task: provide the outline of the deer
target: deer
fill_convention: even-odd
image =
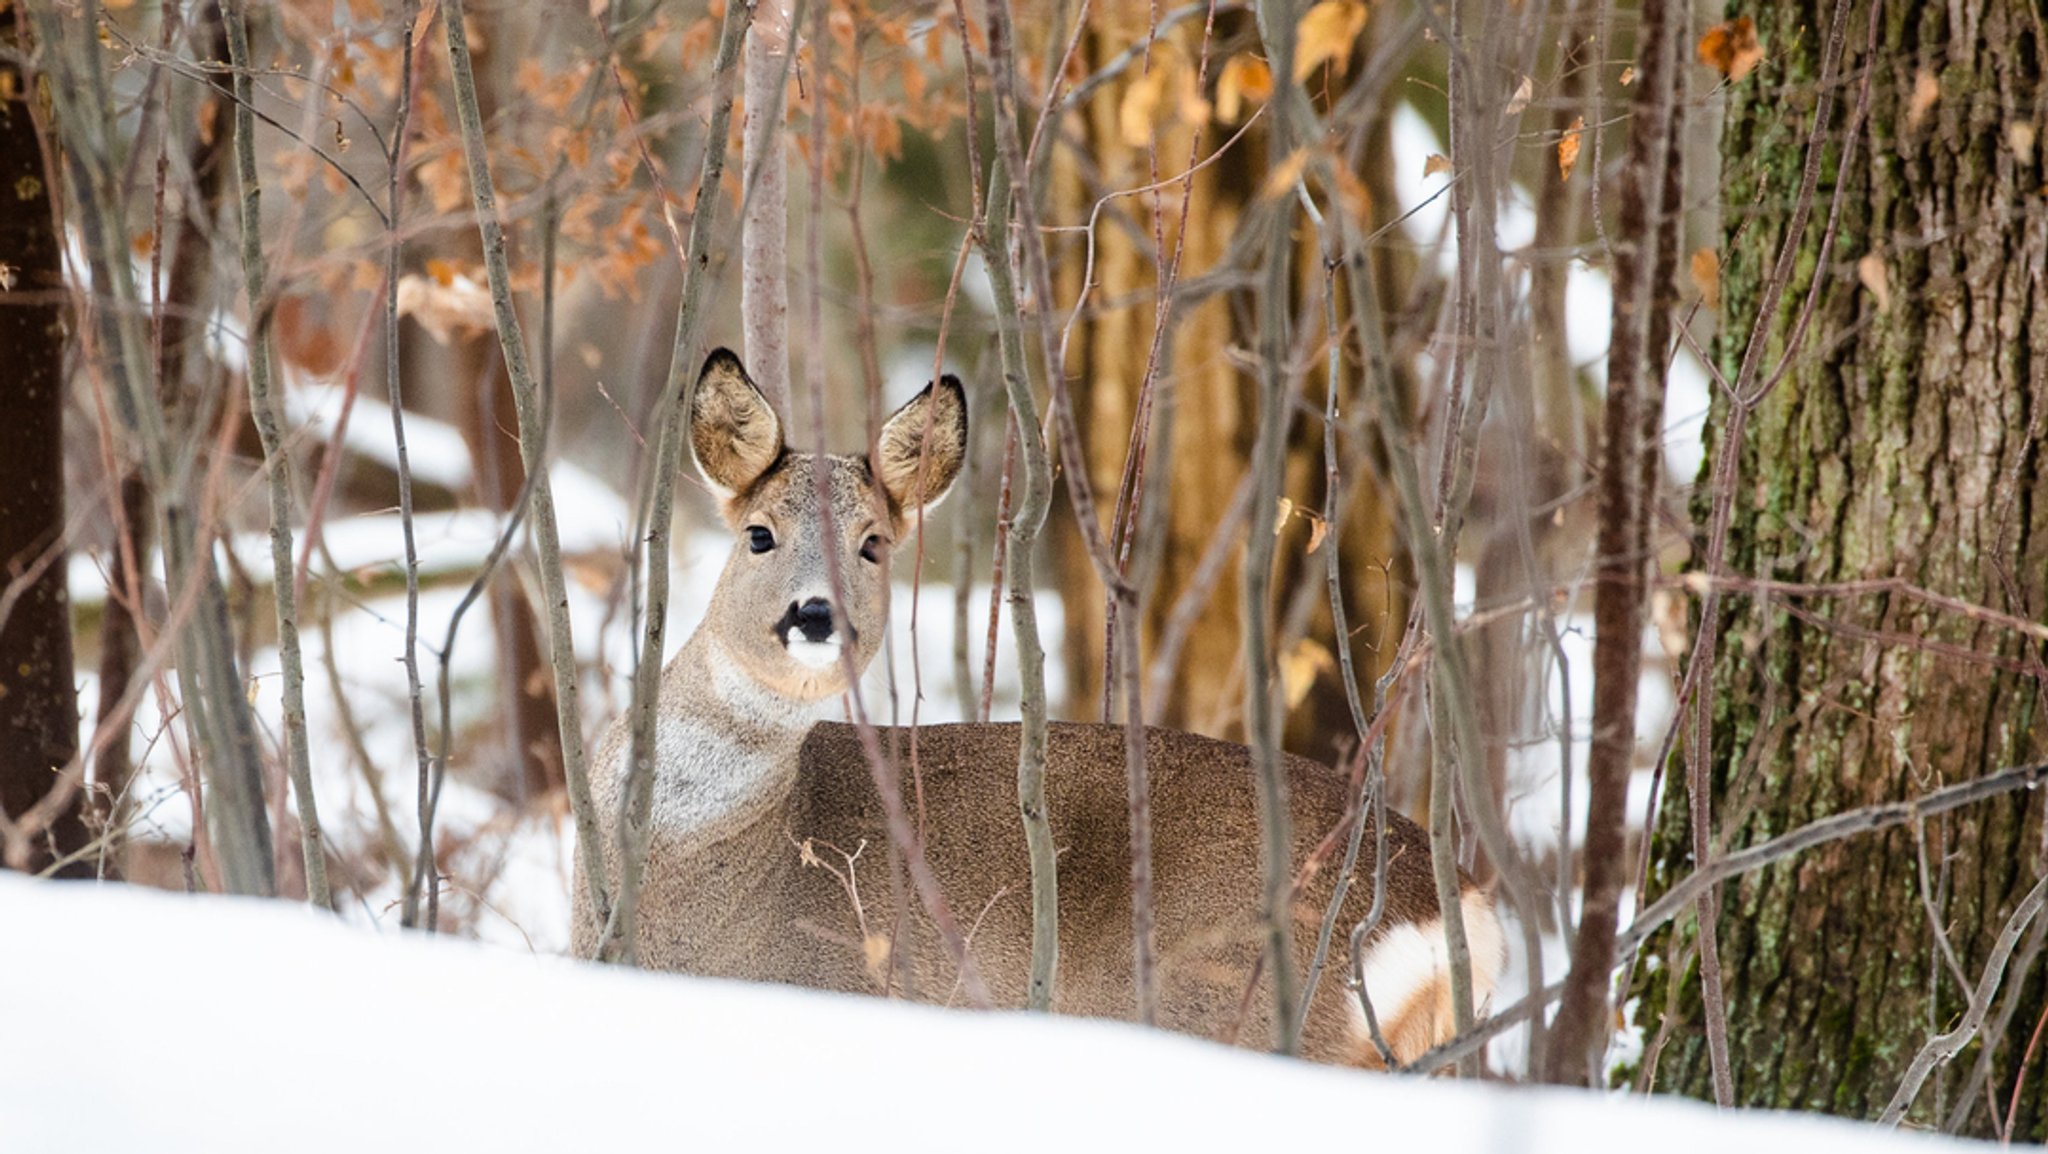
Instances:
[[[866,456],[792,451],[773,408],[730,350],[710,353],[686,402],[688,445],[735,539],[701,623],[660,675],[651,826],[633,944],[641,967],[942,1003],[960,1000],[962,974],[932,920],[911,896],[890,907],[890,871],[862,848],[888,845],[885,811],[858,728],[844,721],[843,696],[881,648],[890,600],[883,558],[950,489],[968,452],[966,392],[949,374],[894,411]],[[1246,747],[1175,730],[1149,728],[1158,1026],[1245,1045],[1272,1036],[1270,996],[1263,996],[1260,838],[1252,755]],[[1019,725],[965,722],[878,732],[882,748],[915,749],[914,770],[900,773],[905,802],[919,813],[918,845],[995,1006],[1025,1005],[1031,948],[1030,871],[1015,784]],[[1059,964],[1053,1010],[1096,1018],[1130,1017],[1135,1001],[1124,726],[1051,723],[1045,772],[1057,863]],[[1427,836],[1412,820],[1388,813],[1383,915],[1356,959],[1393,1058],[1405,1064],[1453,1035],[1450,973]],[[1313,761],[1285,754],[1297,871],[1331,832],[1365,820],[1349,778]],[[1384,1065],[1356,996],[1339,981],[1323,981],[1301,1017],[1300,1053],[1314,1060],[1372,1068]],[[620,878],[619,816],[629,757],[629,722],[622,716],[602,736],[589,769],[605,876]],[[1505,962],[1505,939],[1487,890],[1459,872],[1475,1003],[1491,997]],[[1338,862],[1326,861],[1294,893],[1298,973],[1337,879]],[[593,957],[603,931],[583,886],[574,887],[573,953]],[[1360,875],[1339,914],[1347,928],[1367,918],[1375,879]]]

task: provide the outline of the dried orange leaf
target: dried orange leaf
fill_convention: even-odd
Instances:
[[[1907,123],[1909,128],[1918,129],[1924,122],[1927,115],[1940,96],[1940,87],[1938,79],[1931,69],[1922,68],[1916,73],[1913,90],[1908,104]]]
[[[1329,523],[1323,516],[1303,510],[1303,516],[1310,522],[1310,536],[1305,553],[1313,554],[1322,546],[1329,532]]]
[[[1860,259],[1857,264],[1858,277],[1865,288],[1869,290],[1876,300],[1880,315],[1889,311],[1889,292],[1887,267],[1880,253],[1871,252]]]
[[[1334,63],[1340,71],[1348,66],[1353,47],[1366,22],[1367,10],[1361,0],[1322,0],[1305,13],[1297,27],[1296,51],[1293,71],[1296,82],[1304,81],[1325,63]]]
[[[1558,159],[1561,181],[1569,181],[1581,150],[1585,125],[1584,117],[1576,117],[1572,125],[1560,140],[1558,146]]]
[[[1749,17],[1743,17],[1710,28],[1698,42],[1698,53],[1701,61],[1719,72],[1732,82],[1739,81],[1749,74],[1764,58],[1757,36],[1754,23]]]
[[[1216,117],[1220,122],[1234,123],[1239,120],[1246,101],[1263,102],[1270,98],[1272,90],[1272,75],[1266,62],[1253,56],[1240,54],[1226,63],[1218,79],[1215,104]]]
[[[1627,87],[1633,84],[1637,74],[1635,67],[1632,64],[1624,68],[1619,78],[1620,86]]]
[[[1448,159],[1440,154],[1430,154],[1426,160],[1423,175],[1425,179],[1440,173],[1448,173],[1451,169],[1451,165]]]
[[[1690,274],[1701,295],[1702,301],[1709,310],[1718,310],[1720,289],[1718,256],[1711,247],[1701,247],[1693,252],[1690,259]]]

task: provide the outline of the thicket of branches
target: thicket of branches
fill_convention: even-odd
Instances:
[[[1996,604],[1885,572],[1869,588],[1771,586],[1772,571],[1730,552],[1744,423],[1786,375],[1849,339],[1808,325],[1823,291],[1890,301],[1882,249],[1842,253],[1834,172],[1874,134],[1872,107],[1922,117],[1943,96],[1842,50],[1879,8],[1818,23],[1820,75],[1775,71],[1748,18],[1713,24],[1686,2],[1155,4],[965,2],[906,10],[848,0],[688,3],[118,4],[0,3],[0,97],[29,117],[64,263],[33,289],[74,318],[63,362],[67,519],[18,539],[0,612],[11,669],[34,589],[84,565],[68,627],[97,704],[76,746],[5,767],[37,786],[0,813],[9,866],[305,899],[370,919],[473,933],[521,883],[507,878],[525,827],[559,848],[548,885],[584,887],[610,927],[604,957],[629,961],[664,649],[674,564],[708,511],[681,470],[679,413],[707,348],[737,343],[799,444],[860,445],[906,386],[953,366],[971,380],[977,442],[959,496],[893,564],[897,584],[951,587],[950,665],[917,662],[854,705],[886,800],[901,768],[872,726],[1009,713],[1024,720],[1017,779],[1033,866],[1033,1006],[1048,1006],[1057,977],[1052,825],[1043,797],[1048,716],[1127,723],[1137,1019],[1156,1008],[1145,722],[1164,720],[1245,741],[1260,772],[1275,1049],[1290,1049],[1316,984],[1359,977],[1329,972],[1343,891],[1315,926],[1315,965],[1296,974],[1282,748],[1338,760],[1363,812],[1403,808],[1430,830],[1461,1038],[1412,1066],[1478,1073],[1484,1042],[1518,1028],[1511,1068],[1560,1084],[1604,1083],[1616,1056],[1614,999],[1665,922],[1684,919],[1717,1097],[1735,1100],[1716,932],[1723,883],[1840,839],[1927,820],[2037,783],[2041,766],[1978,775],[1733,840],[1715,809],[1715,673],[1759,638],[1720,635],[1728,598],[1783,604],[1879,593],[1973,625],[2037,688],[2048,627],[2023,595]],[[1790,178],[1762,191],[1784,223],[1760,268],[1730,262],[1744,211],[1717,193],[1728,93],[1769,83],[1796,98]],[[1931,1072],[1974,1039],[2042,903],[2035,885],[1987,955],[1958,959],[1931,904],[1928,930],[1964,992],[1885,1115],[1897,1122]],[[1475,1006],[1457,895],[1459,865],[1488,879],[1514,930],[1526,997]],[[585,746],[618,714],[634,724],[625,870],[614,890],[598,867]],[[1657,799],[1685,811],[1690,874],[1647,877]],[[1371,885],[1387,859],[1355,820],[1315,862]],[[890,836],[931,916],[952,926],[904,813]],[[372,688],[341,669],[367,637],[403,671]],[[1673,454],[1712,396],[1715,457]],[[36,707],[73,714],[68,667]]]

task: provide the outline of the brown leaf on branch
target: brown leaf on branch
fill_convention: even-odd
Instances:
[[[1743,17],[1711,28],[1698,41],[1698,53],[1701,61],[1719,72],[1731,82],[1741,81],[1762,61],[1764,55],[1757,37],[1754,23],[1749,17]]]
[[[1357,0],[1324,0],[1311,8],[1301,19],[1297,27],[1297,41],[1293,71],[1296,82],[1303,82],[1325,63],[1333,63],[1340,72],[1348,67],[1353,47],[1366,22],[1367,12],[1365,5]]]
[[[1530,77],[1523,76],[1517,88],[1504,109],[1504,116],[1514,116],[1526,109],[1533,96],[1533,85]]]
[[[1448,158],[1440,154],[1432,154],[1426,159],[1423,176],[1425,179],[1440,173],[1447,173],[1452,169]]]
[[[1246,101],[1263,102],[1270,98],[1272,90],[1272,75],[1266,62],[1253,56],[1241,54],[1231,58],[1224,66],[1218,80],[1215,104],[1216,120],[1230,124],[1239,121]]]
[[[1584,117],[1580,116],[1575,119],[1571,127],[1560,140],[1557,149],[1561,180],[1568,182],[1580,153],[1585,125]]]
[[[1690,272],[1692,280],[1700,292],[1703,304],[1711,311],[1718,311],[1720,297],[1719,270],[1718,256],[1711,247],[1701,247],[1693,252],[1690,259]]]

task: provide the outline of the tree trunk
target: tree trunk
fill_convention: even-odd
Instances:
[[[1215,292],[1177,307],[1158,358],[1157,398],[1139,531],[1130,566],[1145,591],[1140,628],[1147,672],[1146,715],[1151,722],[1242,740],[1243,672],[1240,573],[1245,520],[1229,526],[1254,445],[1257,382],[1230,350],[1255,346],[1255,335],[1241,328],[1229,293]],[[1181,285],[1215,271],[1226,256],[1263,172],[1263,127],[1197,172],[1185,235],[1179,235],[1181,185],[1171,182],[1157,192],[1163,253],[1155,254],[1152,194],[1118,197],[1106,206],[1095,229],[1094,281],[1069,354],[1070,385],[1095,489],[1106,517],[1120,488],[1153,341],[1157,268],[1182,243]],[[1321,554],[1308,555],[1312,521],[1297,514],[1285,521],[1276,549],[1276,603],[1280,608],[1282,663],[1310,676],[1291,703],[1283,737],[1286,749],[1328,761],[1356,738],[1338,673]],[[1365,458],[1355,455],[1341,465],[1350,514],[1321,547],[1341,547],[1353,652],[1361,678],[1376,678],[1393,654],[1403,623],[1402,575],[1389,579],[1379,567],[1394,560],[1395,534],[1389,505],[1378,500]],[[1085,174],[1063,166],[1056,191],[1060,221],[1086,221],[1099,196],[1171,179],[1189,167],[1189,126],[1172,114],[1158,119],[1156,172],[1144,147],[1130,144],[1121,117],[1131,86],[1152,83],[1135,62],[1087,101],[1073,122],[1095,167]],[[1094,720],[1102,712],[1106,598],[1072,521],[1055,517],[1048,531],[1065,618],[1067,715]],[[1320,421],[1296,420],[1288,436],[1281,492],[1297,510],[1321,510],[1325,478]],[[1141,7],[1122,25],[1099,13],[1083,37],[1081,74],[1093,73],[1146,37]],[[1192,92],[1203,22],[1197,17],[1158,37],[1153,68],[1173,70],[1166,103],[1183,80]],[[1394,216],[1386,132],[1373,131],[1362,170],[1377,227]],[[1165,678],[1154,664],[1184,595],[1206,587]],[[1296,302],[1313,300],[1325,272],[1311,229],[1302,228]],[[1059,261],[1059,309],[1070,310],[1080,290],[1087,252],[1071,241]],[[1389,251],[1380,271],[1389,300],[1405,301],[1408,258]],[[1228,56],[1220,48],[1250,26],[1221,15],[1207,70],[1211,86]],[[1205,162],[1237,129],[1236,123],[1204,125],[1196,162]],[[1322,410],[1323,358],[1316,354],[1298,411]],[[1228,531],[1223,563],[1206,574],[1203,563],[1221,531]]]
[[[1822,279],[1809,329],[1781,383],[1750,413],[1736,451],[1723,576],[1810,585],[1887,578],[2032,621],[2048,620],[2048,474],[2040,454],[2048,413],[2048,205],[2034,130],[2044,122],[2042,18],[2026,0],[1977,0],[1956,5],[1887,5],[1869,55],[1865,7],[1851,11],[1822,175],[1789,289],[1755,338],[1766,342],[1756,386],[1770,382],[1816,275]],[[1978,981],[1995,937],[2044,867],[2039,800],[2014,795],[1926,823],[1927,883],[1940,930],[1924,910],[1913,830],[1836,842],[1727,884],[1717,924],[1736,1102],[1868,1117],[1882,1110],[1927,1036],[1954,1025],[1967,1001],[1936,945],[1945,931],[1971,984]],[[1844,594],[1730,588],[1718,617],[1725,642],[1709,679],[1712,835],[1724,851],[1853,806],[1900,798],[2044,755],[2042,646],[2012,631],[1899,592]],[[1722,201],[1744,207],[1727,226],[1719,369],[1733,381],[1797,200],[1831,14],[1810,3],[1754,8],[1767,63],[1729,88]],[[1703,1097],[1712,1092],[1695,934],[1691,927],[1652,940],[1636,983],[1654,1087]],[[2038,951],[2021,948],[1986,1026],[1991,1089],[2002,1117],[2045,1000]],[[1983,1088],[1966,1088],[1980,1048],[1972,1045],[1920,1095],[1910,1119],[1991,1132]],[[1653,898],[1692,869],[1691,806],[1679,774],[1662,800],[1645,898]],[[2037,1054],[2017,1104],[2018,1139],[2040,1141],[2048,1114],[2048,1065]],[[1840,156],[1864,67],[1872,67],[1869,120],[1852,155]],[[1832,257],[1814,271],[1837,181],[1845,206]],[[1707,460],[1719,452],[1732,407],[1717,390]],[[1708,524],[1717,486],[1710,463],[1695,503],[1698,523]]]
[[[67,586],[62,448],[65,320],[61,255],[52,212],[53,174],[46,170],[22,73],[0,54],[0,205],[0,347],[7,351],[0,365],[0,586],[14,602],[0,614],[0,779],[0,811],[16,817],[45,798],[77,752],[78,724]],[[88,845],[86,793],[81,789],[36,843],[25,867],[33,873]],[[11,4],[0,3],[0,52],[21,51]],[[96,865],[88,856],[59,870],[59,876],[93,877]]]

